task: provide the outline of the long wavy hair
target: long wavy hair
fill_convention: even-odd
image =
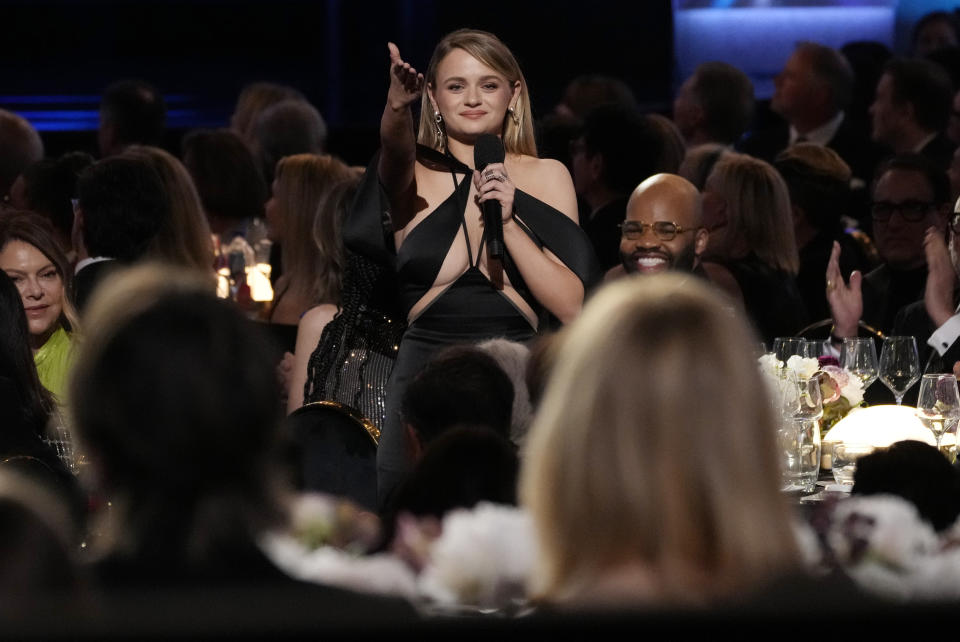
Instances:
[[[514,56],[504,43],[493,34],[485,31],[466,29],[460,29],[445,36],[437,45],[430,60],[425,77],[426,82],[432,87],[436,86],[437,66],[454,49],[461,49],[503,76],[511,86],[520,81],[520,92],[512,113],[505,113],[501,135],[506,152],[537,156],[532,114],[527,83]],[[428,94],[425,90],[422,95],[418,139],[418,143],[441,151],[445,150],[445,135],[438,134],[434,111]]]

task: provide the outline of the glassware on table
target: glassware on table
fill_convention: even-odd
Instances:
[[[777,359],[785,363],[794,355],[798,355],[803,356],[803,352],[806,340],[800,337],[776,337],[773,343],[773,352]]]
[[[781,400],[781,413],[782,419],[778,433],[778,442],[781,454],[782,490],[790,492],[810,493],[814,491],[819,473],[821,454],[820,430],[818,421],[823,414],[821,393],[818,376],[807,379],[797,377],[795,373],[789,371],[783,383],[783,394]]]
[[[874,446],[870,444],[860,443],[836,443],[833,448],[833,454],[831,462],[831,468],[834,479],[837,484],[846,487],[852,487],[857,461],[861,457],[873,452]]]
[[[841,365],[860,380],[864,390],[877,380],[879,373],[879,367],[875,344],[873,338],[865,337],[844,338],[840,358]]]
[[[884,338],[879,363],[879,378],[891,391],[895,397],[897,405],[901,405],[905,394],[920,378],[921,373],[918,353],[915,338],[911,336],[889,336]]]
[[[958,389],[956,376],[950,374],[925,374],[922,378],[918,398],[916,414],[920,420],[935,436],[937,449],[940,450],[942,438],[945,432],[955,431],[960,415],[960,393]]]
[[[802,357],[818,359],[822,356],[829,354],[824,340],[805,340],[802,350]]]

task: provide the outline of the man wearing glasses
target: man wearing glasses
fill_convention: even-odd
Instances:
[[[874,186],[871,210],[876,247],[884,264],[864,276],[855,270],[845,282],[839,267],[839,246],[835,244],[827,269],[827,296],[834,323],[834,337],[839,338],[857,335],[859,321],[885,333],[893,331],[895,317],[901,308],[924,297],[928,271],[928,263],[925,240],[930,234],[943,238],[949,210],[949,188],[946,174],[920,155],[901,155],[886,162],[879,173]],[[925,335],[918,342],[927,340]]]
[[[621,264],[608,271],[606,278],[611,279],[627,274],[650,274],[672,269],[704,275],[699,259],[707,244],[708,232],[703,226],[701,195],[694,185],[680,176],[669,174],[655,174],[641,183],[633,192],[627,203],[625,220],[621,226],[620,254]]]

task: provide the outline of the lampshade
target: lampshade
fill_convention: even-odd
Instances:
[[[931,431],[925,427],[915,415],[915,408],[911,406],[879,405],[852,410],[823,436],[823,443],[864,443],[879,447],[886,447],[898,441],[907,440],[917,440],[935,447],[936,441]],[[956,441],[956,435],[952,433],[943,434],[941,445],[952,446]]]

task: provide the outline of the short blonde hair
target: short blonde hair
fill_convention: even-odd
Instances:
[[[717,161],[708,179],[705,191],[715,191],[725,200],[730,238],[743,237],[751,250],[764,264],[796,276],[799,269],[799,255],[795,239],[789,191],[783,177],[768,163],[744,154],[732,153],[725,155]],[[722,253],[725,248],[716,248]]]
[[[535,595],[556,602],[574,600],[600,578],[624,565],[639,564],[648,570],[663,601],[709,601],[773,576],[796,563],[797,551],[789,525],[789,508],[779,490],[780,475],[776,459],[774,416],[750,348],[754,337],[748,327],[731,313],[723,297],[688,276],[666,275],[612,282],[597,293],[577,320],[563,332],[557,362],[531,432],[521,482],[521,497],[532,513],[540,546],[540,557],[533,588]]]
[[[519,95],[512,113],[505,114],[501,135],[506,152],[537,156],[532,115],[527,84],[516,60],[504,43],[491,33],[479,30],[461,29],[447,35],[437,44],[427,68],[425,79],[429,86],[436,87],[437,66],[454,49],[461,49],[503,76],[512,87],[516,82],[520,83]],[[438,134],[434,111],[428,93],[423,91],[418,138],[420,144],[442,151],[445,147],[445,135]]]

